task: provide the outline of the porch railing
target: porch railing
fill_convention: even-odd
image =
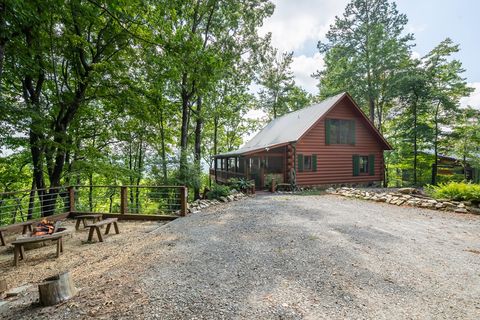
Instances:
[[[211,169],[210,172],[210,174],[217,177],[217,180],[224,182],[231,178],[245,178],[246,176],[244,173],[228,171],[218,170]],[[216,176],[215,174],[216,172]]]

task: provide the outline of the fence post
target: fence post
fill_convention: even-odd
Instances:
[[[69,188],[68,186],[69,202],[69,212],[70,214],[74,212],[75,212],[75,191],[74,187],[70,186]]]
[[[121,214],[125,214],[127,211],[127,187],[125,186],[121,186],[121,190],[120,201],[121,199],[120,208],[120,212]]]
[[[186,216],[187,212],[187,204],[188,190],[186,186],[182,186],[180,189],[180,194],[181,206],[180,215],[182,216]]]

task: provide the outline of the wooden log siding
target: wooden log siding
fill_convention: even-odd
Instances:
[[[302,166],[297,162],[297,185],[314,185],[344,183],[365,183],[383,180],[383,151],[382,146],[379,140],[360,114],[352,107],[347,99],[344,99],[309,130],[297,143],[296,149],[297,155],[302,154],[303,156],[316,154],[316,165],[317,171],[302,171]],[[326,119],[355,119],[355,145],[339,144],[327,144],[325,122]],[[369,172],[373,168],[373,173],[354,175],[353,168],[353,155],[366,156],[374,160],[371,167],[369,163]]]

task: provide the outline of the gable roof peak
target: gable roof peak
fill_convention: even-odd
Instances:
[[[236,155],[273,147],[296,141],[324,115],[339,101],[348,93],[343,92],[334,96],[328,98],[318,103],[286,114],[271,121],[258,133],[238,150],[222,154],[220,155]]]

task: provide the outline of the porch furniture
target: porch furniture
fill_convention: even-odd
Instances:
[[[92,224],[86,225],[87,228],[90,228],[88,237],[88,241],[91,242],[93,238],[94,231],[96,231],[98,238],[99,242],[103,242],[102,234],[100,230],[100,227],[106,225],[105,236],[109,233],[112,224],[113,224],[115,231],[116,234],[119,234],[119,230],[117,222],[119,218],[109,218]]]
[[[28,230],[29,231],[32,232],[32,226],[34,222],[32,221],[26,221],[28,222],[24,222],[15,224],[15,226],[22,226],[22,234],[26,234]],[[6,246],[6,240],[5,242],[4,232],[8,230],[7,226],[6,226],[4,227],[0,227],[0,242],[1,246]],[[10,226],[8,226],[8,227],[12,227]]]
[[[76,220],[75,230],[79,230],[80,225],[81,221],[85,229],[87,225],[86,220],[91,220],[92,223],[95,223],[101,221],[102,217],[102,215],[100,214],[88,214],[84,215],[79,215],[74,217]]]
[[[18,266],[19,259],[26,260],[24,246],[27,244],[42,242],[50,240],[57,242],[56,255],[57,259],[63,251],[63,237],[70,232],[66,231],[62,231],[58,232],[52,234],[39,236],[30,237],[18,239],[11,243],[14,247],[14,266]]]

